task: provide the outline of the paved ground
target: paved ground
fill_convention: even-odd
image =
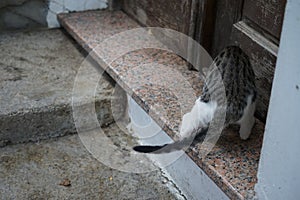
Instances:
[[[165,178],[160,171],[156,171],[149,173],[141,174],[127,173],[112,169],[104,165],[91,156],[91,155],[84,147],[79,139],[78,135],[71,135],[36,143],[31,143],[14,145],[10,145],[0,149],[0,199],[99,199],[103,200],[108,199],[161,199],[165,200],[182,199],[182,196],[176,195],[177,190],[169,180]],[[120,130],[114,124],[105,129],[111,134]],[[71,186],[63,186],[59,184],[66,179],[70,180]]]

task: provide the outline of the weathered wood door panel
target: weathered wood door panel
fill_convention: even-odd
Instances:
[[[275,37],[275,39],[279,40],[281,31],[283,15],[286,2],[285,0],[280,0],[276,1],[272,0],[245,0],[244,3],[243,10],[243,14],[244,20],[249,20],[246,22],[253,23],[254,23],[265,31],[271,35]]]
[[[166,1],[154,0],[123,0],[123,5],[122,7],[124,11],[133,17],[137,20],[142,24],[146,26],[157,27],[169,28],[180,32],[189,35],[190,31],[194,30],[193,14],[195,14],[193,10],[195,6],[193,6],[196,0],[170,0]]]
[[[229,45],[238,45],[245,51],[250,58],[252,64],[256,75],[256,82],[258,89],[258,100],[256,116],[263,121],[265,121],[267,114],[272,83],[277,56],[279,42],[286,0],[217,0],[215,8],[215,21],[214,32],[212,40],[211,54],[214,56],[225,47]]]

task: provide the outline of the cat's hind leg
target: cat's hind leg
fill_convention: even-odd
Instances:
[[[206,128],[213,118],[215,110],[216,110],[217,104],[216,102],[212,102],[206,103],[199,100],[201,99],[197,99],[192,109],[189,113],[186,113],[183,117],[179,134],[177,137],[182,140],[184,138],[188,138],[193,136],[197,133]]]
[[[242,118],[240,119],[238,123],[240,124],[240,131],[239,129],[240,138],[244,140],[248,139],[250,135],[255,122],[254,111],[255,113],[256,102],[252,102],[252,97],[251,95],[248,99],[246,108],[244,110]]]

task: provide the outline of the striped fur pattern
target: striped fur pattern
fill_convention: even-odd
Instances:
[[[214,87],[215,83],[218,81],[216,77],[216,73],[220,73],[221,75],[225,90],[227,102],[226,120],[226,124],[236,123],[242,116],[247,103],[248,96],[252,95],[251,103],[256,101],[256,94],[255,77],[253,69],[249,61],[248,57],[239,47],[235,46],[229,46],[219,53],[215,59],[212,66],[216,66],[219,72],[215,72],[217,71],[213,68],[207,73],[201,97],[200,96],[201,101],[206,102],[211,101],[210,94],[215,92],[216,93],[219,88]],[[212,87],[211,91],[208,91],[208,86]],[[220,101],[217,98],[216,101]]]

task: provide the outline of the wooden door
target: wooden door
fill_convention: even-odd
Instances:
[[[286,1],[287,0],[203,0],[201,11],[205,10],[206,16],[214,16],[214,24],[206,22],[209,19],[202,21],[204,28],[198,30],[195,37],[202,37],[200,41],[206,47],[213,57],[226,46],[234,44],[240,46],[248,55],[254,68],[256,76],[256,82],[258,89],[258,102],[256,115],[260,120],[265,121],[267,113],[272,83],[273,78],[279,43]],[[205,24],[209,24],[209,26],[204,26]],[[200,17],[203,17],[203,13]]]

